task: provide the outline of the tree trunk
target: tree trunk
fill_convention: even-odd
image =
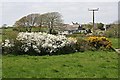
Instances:
[[[39,28],[39,33],[41,30],[42,25],[40,23]]]
[[[52,34],[52,28],[49,29],[49,34]]]
[[[29,27],[29,32],[32,32],[32,26]]]
[[[27,33],[29,31],[27,27],[26,28]]]
[[[53,28],[53,21],[51,21],[50,28],[50,34],[52,34]]]

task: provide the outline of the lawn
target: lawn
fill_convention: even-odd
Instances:
[[[47,56],[49,55],[43,56],[34,56],[22,55],[18,56],[12,55],[7,55],[2,57],[3,65],[3,70],[2,77],[5,78],[106,78],[104,77],[111,78],[117,78],[118,76],[118,55],[114,52],[96,51],[95,52],[91,51],[87,51],[83,53],[80,53],[82,52],[76,53],[63,55],[59,55]]]

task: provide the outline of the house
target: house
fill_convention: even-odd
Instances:
[[[60,34],[69,35],[67,34],[80,33],[87,33],[87,31],[84,27],[83,29],[83,26],[77,23],[73,23],[72,25],[68,24],[65,24],[64,27],[64,31],[58,33]]]

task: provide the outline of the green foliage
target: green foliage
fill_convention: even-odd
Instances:
[[[107,30],[105,33],[106,37],[113,38],[118,38],[119,31],[118,33],[119,28],[118,30],[119,25],[115,24],[112,24],[114,25],[110,25],[112,26],[108,29]]]
[[[59,33],[55,30],[51,30],[53,31],[50,33],[55,35]]]
[[[85,24],[85,28],[92,29],[93,27],[93,25],[91,24]]]
[[[15,27],[14,26],[13,31],[23,32],[26,32],[26,28],[24,27]]]
[[[47,32],[48,30],[49,29],[45,26],[43,27],[32,27],[32,30],[30,31],[35,32]],[[15,27],[14,26],[13,31],[22,32],[26,32],[26,30],[27,32],[26,27]]]
[[[77,33],[73,34],[70,34],[66,36],[68,37],[72,37],[76,38],[85,37],[85,34]]]
[[[98,29],[103,30],[104,30],[103,26],[105,25],[102,23],[97,23],[97,25]]]
[[[83,52],[89,49],[89,47],[88,43],[85,39],[81,38],[77,38],[77,42],[75,48],[76,46],[77,51]]]
[[[118,38],[119,33],[119,29],[120,25],[116,24],[111,24],[110,26],[109,24],[107,31],[105,33],[106,37],[113,38]]]
[[[12,28],[8,28],[10,29],[3,29],[2,32],[2,38],[3,42],[5,39],[14,40],[15,40],[18,34],[18,32],[17,31],[13,31]]]

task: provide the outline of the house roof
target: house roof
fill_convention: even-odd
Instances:
[[[70,24],[66,25],[65,30],[78,30],[79,25],[68,25]]]

